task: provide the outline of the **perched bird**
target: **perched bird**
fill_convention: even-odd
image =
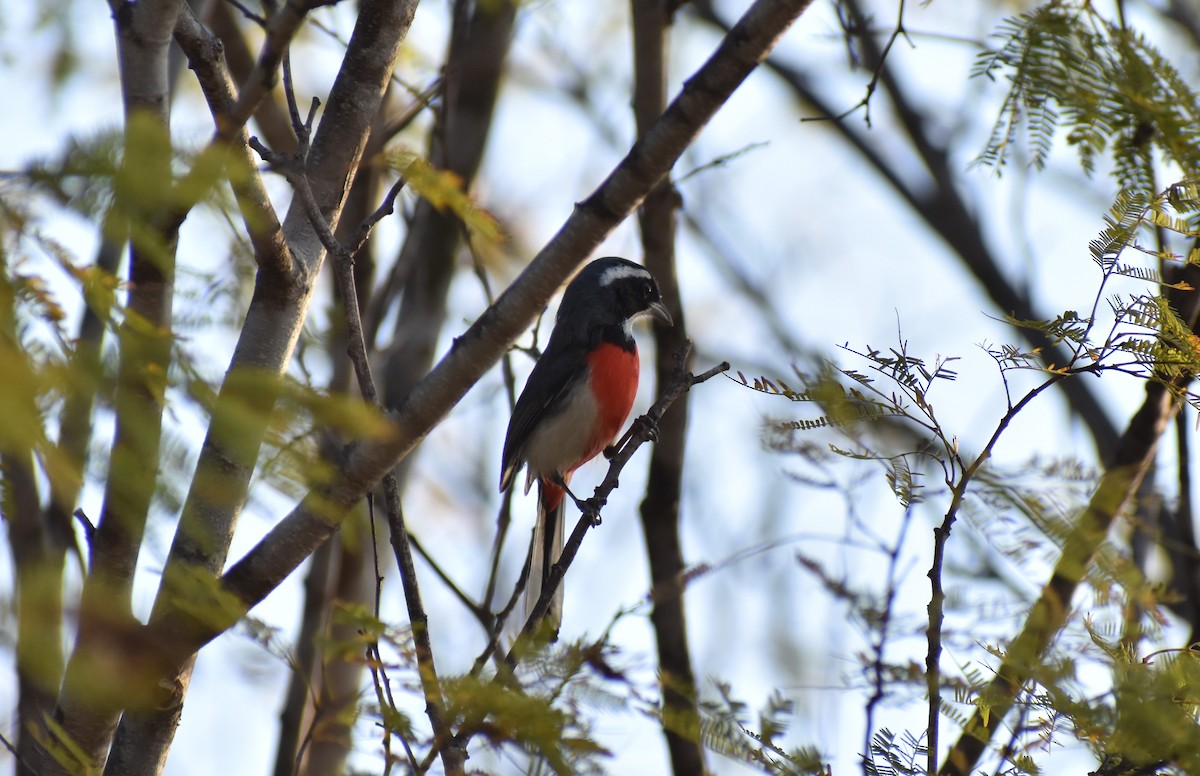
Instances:
[[[639,357],[632,331],[632,320],[644,314],[673,325],[653,276],[644,268],[625,259],[610,257],[596,260],[581,270],[565,289],[548,344],[532,370],[510,418],[502,459],[501,492],[507,488],[522,465],[528,464],[525,493],[535,480],[538,484],[538,512],[525,599],[527,613],[535,606],[550,570],[561,554],[564,540],[564,490],[574,471],[613,443],[628,418],[635,397],[639,374]],[[563,589],[560,584],[546,619],[555,635],[561,620]]]

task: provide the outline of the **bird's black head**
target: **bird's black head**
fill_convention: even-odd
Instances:
[[[643,314],[652,316],[672,326],[672,319],[664,304],[655,279],[645,268],[633,262],[618,257],[605,257],[592,262],[583,268],[566,288],[556,319],[557,326],[570,326],[580,333],[594,334],[597,329],[619,328],[628,338],[630,321]]]

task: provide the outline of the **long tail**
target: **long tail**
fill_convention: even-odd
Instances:
[[[555,485],[538,480],[538,507],[528,579],[525,592],[525,612],[527,616],[532,612],[538,601],[551,569],[561,555],[563,547],[565,518],[564,511],[565,502],[563,490]],[[551,640],[556,640],[562,617],[564,594],[564,585],[560,583],[552,599],[544,621],[552,636]]]

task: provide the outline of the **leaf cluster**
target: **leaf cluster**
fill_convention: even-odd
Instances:
[[[1054,0],[1008,20],[994,33],[999,45],[979,56],[973,74],[994,80],[1003,74],[1010,83],[990,138],[977,161],[998,168],[1005,164],[1023,128],[1027,134],[1030,158],[1039,169],[1046,163],[1059,127],[1065,128],[1067,142],[1076,149],[1084,171],[1094,171],[1102,154],[1110,155],[1120,188],[1144,192],[1154,190],[1150,160],[1158,152],[1190,177],[1200,172],[1200,100],[1175,67],[1137,30],[1104,17],[1093,3],[1071,0]]]
[[[794,703],[777,691],[772,694],[758,713],[756,730],[748,726],[749,706],[734,696],[730,685],[720,681],[712,681],[716,696],[701,700],[699,704],[701,719],[701,742],[711,751],[766,773],[781,776],[828,776],[831,772],[816,749],[804,747],[786,750],[774,741],[787,731],[789,721],[794,712]]]
[[[986,348],[1003,373],[1013,370],[1038,370],[1052,376],[1065,377],[1084,372],[1118,371],[1156,381],[1197,407],[1196,396],[1182,389],[1200,367],[1200,342],[1179,310],[1180,293],[1194,290],[1184,272],[1200,261],[1200,251],[1195,246],[1180,255],[1164,247],[1149,248],[1142,242],[1147,236],[1163,247],[1169,235],[1195,242],[1200,236],[1196,226],[1200,207],[1197,184],[1191,180],[1182,180],[1153,195],[1122,188],[1103,220],[1104,226],[1087,248],[1101,275],[1094,305],[1086,315],[1072,309],[1046,320],[1005,319],[1012,325],[1042,333],[1053,345],[1066,344],[1071,356],[1064,364],[1043,364],[1041,350],[1023,351],[1009,345]],[[1148,290],[1109,292],[1118,280],[1152,287]],[[1126,259],[1130,252],[1150,262]]]
[[[928,751],[927,746],[923,740],[905,731],[899,736],[887,728],[881,728],[872,739],[870,756],[864,762],[865,773],[869,776],[911,776],[924,773],[923,761]]]

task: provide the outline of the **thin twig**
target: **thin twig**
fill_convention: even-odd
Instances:
[[[905,539],[915,511],[915,504],[911,500],[904,512],[898,536],[892,547],[887,550],[888,558],[888,568],[886,580],[886,592],[880,616],[877,639],[872,646],[875,655],[871,668],[873,675],[873,692],[865,707],[865,735],[862,764],[863,776],[869,776],[871,760],[871,744],[874,731],[874,715],[876,707],[885,697],[885,665],[884,653],[887,642],[898,589],[897,572],[901,552],[905,544]]]
[[[14,758],[15,763],[19,766],[17,770],[20,771],[21,767],[30,768],[29,763],[23,758],[9,738],[0,732],[0,743]]]
[[[902,37],[912,43],[904,24],[905,0],[901,0],[898,4],[897,20],[881,52],[874,56],[875,62],[873,74],[866,88],[866,93],[859,102],[835,116],[807,117],[801,118],[801,122],[816,121],[829,121],[840,122],[860,109],[864,109],[864,122],[869,129],[872,125],[870,112],[871,100],[881,80],[886,78],[885,67],[888,55],[896,41]],[[850,5],[854,19],[848,20],[842,15],[842,7],[839,3],[838,12],[839,20],[847,39],[847,47],[855,36],[865,38],[874,33],[856,4]]]
[[[255,13],[246,5],[238,0],[224,0],[229,4],[238,10],[244,17],[253,22],[260,27],[265,28],[267,24],[267,19],[263,16]]]
[[[508,618],[514,610],[526,587],[531,566],[530,562],[534,545],[530,541],[520,575],[507,603],[501,611],[496,614],[487,644],[484,649],[476,658],[470,671],[471,677],[477,677],[490,658],[496,655],[500,637]],[[498,670],[505,667],[501,659],[497,655],[496,660]]]
[[[196,17],[189,5],[185,3],[181,8],[174,32],[175,41],[185,53],[218,128],[212,144],[229,144],[246,174],[232,179],[231,184],[237,196],[236,202],[255,254],[255,261],[260,266],[286,272],[292,263],[289,247],[283,237],[282,227],[251,154],[247,149],[249,136],[243,124],[235,136],[227,129],[220,129],[221,119],[232,111],[237,95],[232,76],[225,62],[221,43]]]
[[[265,27],[265,37],[262,49],[252,71],[239,89],[237,102],[218,123],[220,134],[230,138],[237,134],[252,116],[260,103],[270,92],[275,83],[276,72],[283,64],[286,75],[286,62],[291,42],[304,22],[310,9],[319,5],[288,1],[271,16]],[[290,83],[285,90],[291,96]]]
[[[491,628],[493,618],[490,613],[481,605],[473,601],[424,548],[415,536],[410,535],[409,540],[413,549],[422,557],[442,582],[468,611],[472,613],[480,622],[486,630]]]
[[[368,647],[368,662],[376,693],[376,697],[381,709],[386,706],[398,714],[385,666],[378,648],[378,639]],[[373,565],[375,581],[374,604],[374,616],[378,620],[381,615],[382,586],[384,579],[380,567],[377,530],[375,526],[374,499],[372,495],[368,495],[368,520],[370,527]],[[392,759],[390,752],[390,735],[395,734],[400,740],[412,771],[418,772],[418,762],[408,739],[398,731],[394,731],[385,721],[383,725],[385,759],[390,770]]]

